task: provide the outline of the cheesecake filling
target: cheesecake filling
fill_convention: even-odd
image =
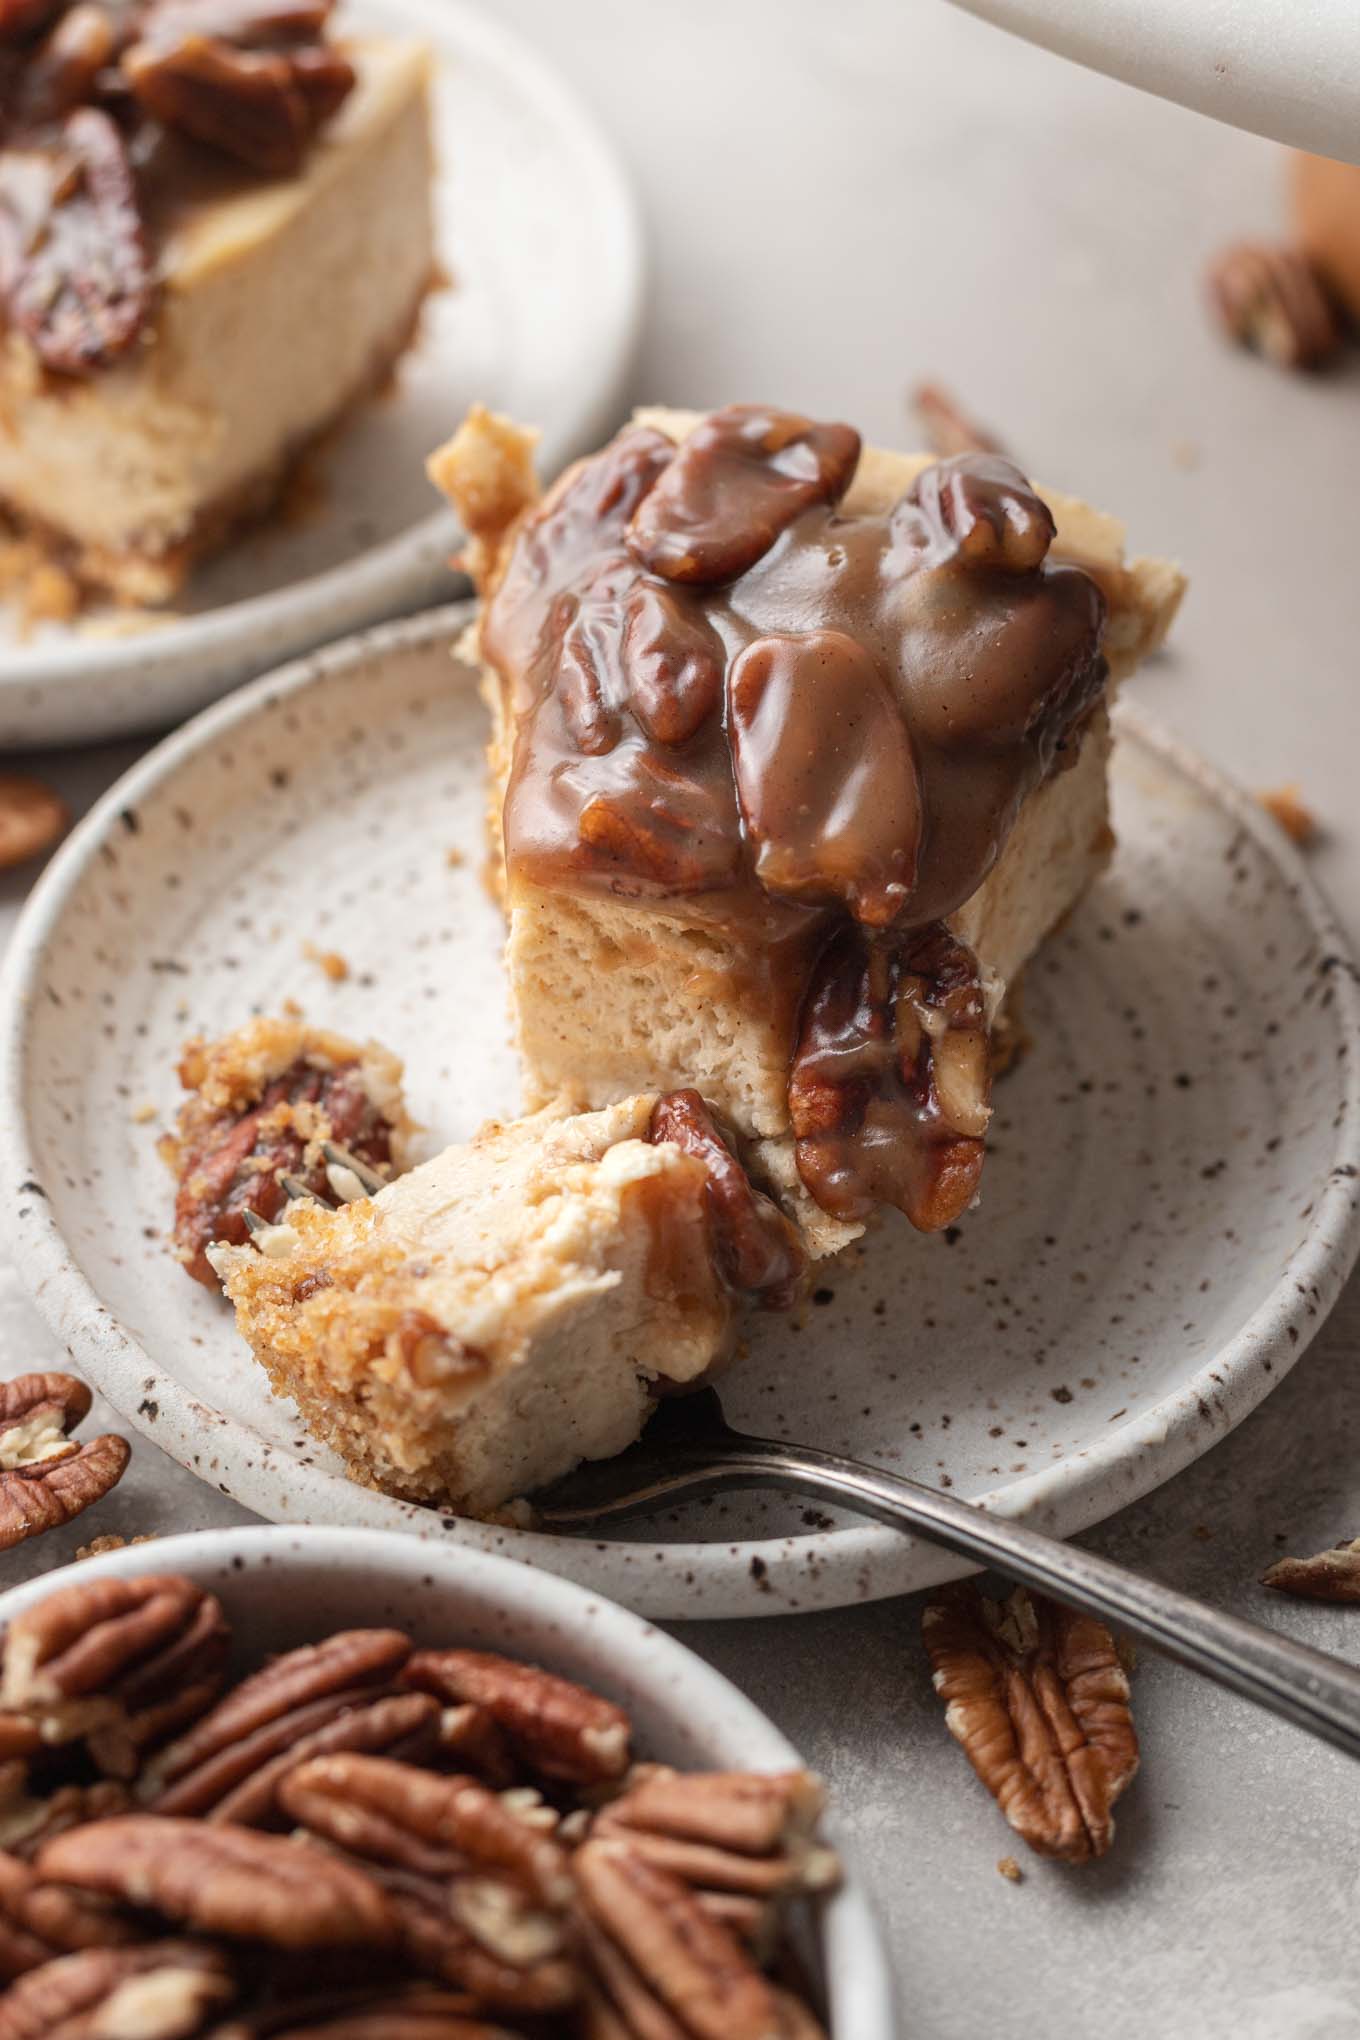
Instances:
[[[1050,556],[1054,518],[1015,466],[997,456],[961,456],[925,470],[889,509],[849,516],[838,508],[859,463],[860,439],[850,428],[746,404],[712,414],[681,445],[641,425],[569,472],[520,526],[482,620],[481,645],[510,705],[513,753],[503,817],[507,887],[653,902],[738,936],[777,996],[801,1008],[787,1091],[800,1178],[823,1211],[857,1221],[888,1201],[926,1231],[948,1224],[973,1199],[988,1118],[985,1003],[975,958],[943,925],[986,879],[1030,794],[1074,756],[1082,725],[1104,695],[1106,598],[1090,573]]]
[[[59,0],[14,0],[0,9],[0,320],[27,341],[45,370],[61,376],[86,377],[125,358],[143,340],[156,315],[159,232],[179,188],[295,176],[315,136],[340,108],[357,82],[354,66],[327,38],[334,0],[121,0],[114,6]]]

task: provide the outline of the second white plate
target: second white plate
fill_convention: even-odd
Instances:
[[[166,725],[193,712],[247,677],[377,618],[410,612],[456,591],[448,561],[459,535],[424,475],[424,460],[475,399],[542,428],[538,465],[545,476],[607,435],[625,403],[639,325],[644,269],[640,224],[625,174],[588,114],[527,46],[460,0],[346,0],[344,26],[423,39],[436,53],[435,120],[439,254],[453,285],[432,295],[417,346],[402,367],[394,392],[357,417],[321,462],[317,508],[302,520],[275,520],[195,576],[174,614],[148,613],[128,637],[94,636],[88,623],[46,627],[27,644],[14,641],[13,620],[0,611],[0,749],[98,739]]]
[[[32,897],[6,965],[0,1068],[0,1198],[18,1268],[73,1358],[130,1420],[201,1476],[274,1520],[391,1527],[526,1557],[657,1617],[734,1616],[834,1605],[919,1588],[961,1569],[933,1548],[775,1496],[737,1497],[600,1539],[539,1536],[442,1517],[355,1486],[270,1393],[221,1304],[185,1279],[165,1250],[172,1189],[154,1146],[177,1106],[174,1064],[190,1032],[216,1033],[294,997],[317,1022],[383,1039],[407,1059],[412,1109],[441,1143],[516,1105],[495,910],[483,886],[483,714],[470,672],[449,657],[465,608],[399,623],[329,650],[222,703],[140,763],[76,832]],[[1125,709],[1113,776],[1120,849],[1111,871],[1028,973],[1023,1010],[1033,1047],[1000,1090],[981,1207],[943,1237],[924,1239],[890,1218],[859,1253],[827,1266],[801,1319],[763,1318],[722,1392],[736,1423],[863,1456],[1068,1534],[1102,1518],[1194,1460],[1250,1410],[1304,1348],[1349,1269],[1360,1237],[1360,1000],[1354,963],[1297,857],[1254,803]],[[303,953],[306,942],[343,954],[351,974],[336,985]]]

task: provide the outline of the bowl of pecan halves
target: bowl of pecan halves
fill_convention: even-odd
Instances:
[[[821,1831],[822,1790],[775,1728],[725,1680],[671,1638],[576,1586],[513,1561],[376,1532],[274,1528],[193,1534],[125,1548],[0,1595],[0,2040],[819,2040],[892,2040],[891,1990],[873,1919]]]

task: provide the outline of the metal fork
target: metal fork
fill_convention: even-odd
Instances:
[[[1296,1724],[1353,1757],[1360,1756],[1360,1670],[1248,1620],[1233,1616],[1073,1545],[917,1482],[829,1452],[745,1435],[727,1425],[715,1390],[664,1400],[643,1439],[617,1458],[585,1465],[536,1497],[536,1514],[549,1529],[579,1529],[735,1489],[791,1490],[837,1504],[901,1530],[912,1531],[1029,1586],[1122,1627],[1144,1644]]]

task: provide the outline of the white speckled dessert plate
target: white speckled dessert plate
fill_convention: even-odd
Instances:
[[[589,115],[526,44],[462,0],[343,0],[342,26],[417,37],[436,53],[435,135],[440,164],[437,213],[440,258],[453,284],[430,297],[420,337],[389,395],[368,406],[315,462],[306,515],[276,519],[196,575],[172,614],[133,615],[127,632],[114,615],[47,627],[25,642],[0,607],[0,749],[96,739],[169,725],[278,662],[375,620],[410,612],[457,592],[448,563],[459,533],[424,476],[423,461],[475,398],[541,427],[540,470],[546,475],[607,435],[623,410],[639,325],[644,266],[640,225],[626,176]]]
[[[141,762],[80,826],[33,894],[7,960],[0,1018],[0,1198],[16,1264],[71,1355],[125,1415],[187,1466],[275,1521],[402,1527],[428,1539],[515,1553],[657,1617],[732,1616],[834,1605],[918,1588],[961,1570],[931,1547],[776,1496],[750,1496],[664,1516],[610,1538],[545,1536],[447,1518],[353,1485],[268,1390],[221,1304],[186,1279],[165,1251],[171,1187],[154,1146],[178,1104],[174,1067],[182,1041],[296,999],[316,1022],[383,1039],[407,1059],[412,1108],[439,1144],[516,1105],[495,910],[483,886],[482,712],[471,674],[448,651],[468,611],[455,607],[333,647],[222,702]],[[1119,851],[1111,870],[1027,975],[1024,1010],[1032,1048],[1000,1089],[981,1206],[943,1237],[924,1238],[890,1218],[857,1255],[828,1266],[801,1319],[763,1318],[723,1391],[734,1422],[874,1459],[1066,1534],[1097,1521],[1189,1464],[1244,1416],[1298,1357],[1339,1289],[1360,1244],[1360,988],[1354,963],[1297,856],[1256,805],[1125,707],[1114,773]],[[306,943],[341,952],[351,973],[335,984],[303,952]]]

